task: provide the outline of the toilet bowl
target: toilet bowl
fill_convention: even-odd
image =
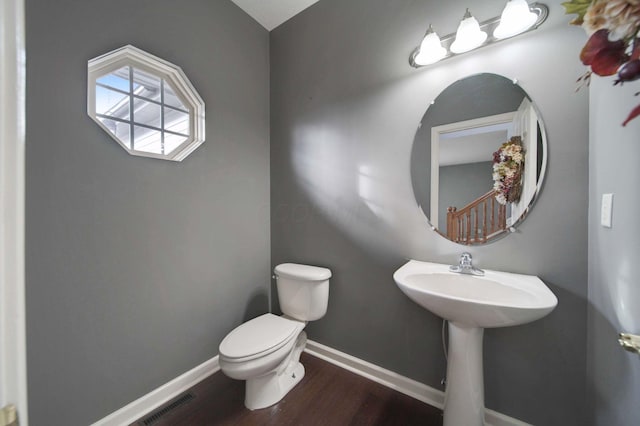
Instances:
[[[246,380],[245,406],[252,410],[268,407],[280,401],[304,376],[304,367],[299,361],[300,355],[306,344],[306,334],[303,330],[307,321],[319,319],[326,313],[328,298],[328,287],[331,270],[313,266],[287,263],[279,265],[275,268],[279,302],[284,315],[279,316],[268,313],[255,318],[235,328],[222,341],[219,348],[219,360],[221,369],[225,375],[233,379]]]

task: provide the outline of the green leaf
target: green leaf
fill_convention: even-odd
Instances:
[[[593,0],[570,0],[572,1],[563,2],[562,5],[565,9],[565,14],[576,14],[579,15],[570,22],[570,23],[574,25],[580,25],[584,22],[584,17],[588,9],[592,5]]]

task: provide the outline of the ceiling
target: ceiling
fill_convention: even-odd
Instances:
[[[488,162],[493,160],[492,153],[498,149],[503,142],[507,141],[513,133],[513,122],[488,125],[446,133],[441,135],[439,153],[439,162],[440,166],[448,166],[479,162]]]
[[[270,31],[289,19],[317,2],[319,0],[231,0],[264,27]]]

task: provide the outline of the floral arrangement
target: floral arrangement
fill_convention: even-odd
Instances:
[[[591,69],[577,80],[582,84],[589,84],[592,73],[601,76],[611,76],[617,73],[617,80],[613,83],[616,85],[640,79],[640,0],[573,0],[562,3],[567,13],[579,15],[569,23],[582,26],[590,37],[580,53],[580,60]],[[640,115],[640,104],[630,112],[622,126]]]
[[[501,145],[499,149],[493,153],[493,171],[494,189],[496,192],[496,200],[501,204],[518,202],[520,198],[522,189],[522,174],[524,166],[524,158],[525,154],[522,145],[522,141],[519,136],[515,136],[505,143]]]

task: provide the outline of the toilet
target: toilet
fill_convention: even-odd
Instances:
[[[274,267],[278,297],[283,316],[279,316],[267,313],[242,324],[233,330],[224,338],[219,347],[219,359],[220,367],[224,374],[233,379],[246,380],[245,395],[245,406],[252,410],[268,407],[280,401],[303,377],[305,373],[304,367],[299,360],[300,356],[306,345],[306,334],[303,330],[307,322],[322,318],[326,313],[328,301],[330,270],[326,268],[290,263],[285,263]]]

